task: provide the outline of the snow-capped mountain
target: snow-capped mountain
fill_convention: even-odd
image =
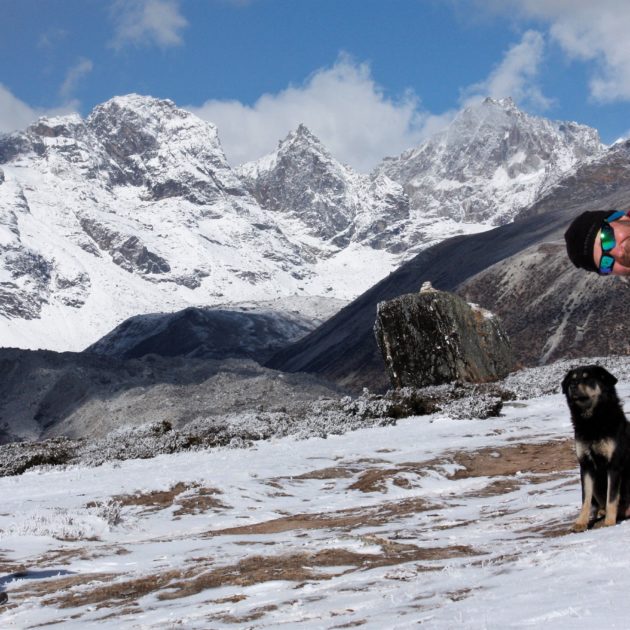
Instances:
[[[246,187],[263,207],[273,212],[282,224],[325,239],[332,245],[342,247],[358,242],[401,254],[401,262],[424,248],[455,235],[475,233],[512,220],[580,161],[600,153],[604,148],[595,129],[569,122],[556,122],[526,114],[518,109],[511,99],[489,99],[464,109],[445,130],[397,158],[388,158],[370,175],[359,174],[334,159],[316,137],[303,125],[285,138],[273,153],[237,169]]]
[[[172,311],[191,306],[304,294],[319,295],[334,286],[333,297],[350,298],[374,281],[370,274],[333,283],[345,261],[314,270],[326,245],[321,240],[303,239],[282,229],[246,190],[225,159],[214,126],[164,100],[134,95],[116,98],[96,107],[85,120],[75,115],[41,119],[23,132],[0,138],[0,315],[7,320],[0,334],[0,345],[80,351],[127,317],[145,312]],[[382,273],[387,273],[394,264],[392,260],[384,262]],[[365,263],[358,255],[356,268]]]
[[[281,141],[276,151],[256,161],[242,165],[237,170],[245,185],[262,207],[273,212],[277,221],[287,229],[304,229],[307,234],[322,240],[336,249],[345,247],[351,243],[362,243],[377,249],[400,250],[393,236],[402,232],[409,218],[409,200],[402,187],[383,174],[371,176],[356,173],[349,167],[336,161],[321,143],[303,124]]]
[[[425,217],[447,217],[457,221],[500,225],[511,221],[523,209],[530,205],[579,161],[597,154],[604,148],[596,130],[576,123],[555,121],[529,115],[519,110],[510,98],[497,100],[488,98],[481,103],[462,110],[448,127],[417,147],[407,151],[397,158],[388,158],[376,169],[402,185],[411,200],[412,211]]]
[[[304,125],[289,135],[273,154],[235,170],[226,161],[215,126],[177,107],[173,102],[135,95],[117,97],[95,108],[84,120],[77,115],[41,119],[24,131],[0,138],[0,340],[0,345],[63,350],[82,350],[128,317],[145,313],[178,311],[189,306],[209,306],[300,295],[353,299],[424,247],[454,235],[489,229],[489,218],[508,220],[500,195],[477,176],[489,144],[488,136],[504,134],[503,120],[530,121],[510,103],[492,101],[462,114],[445,137],[452,139],[445,145],[453,156],[464,150],[461,138],[468,138],[467,153],[453,162],[451,173],[446,158],[439,165],[442,179],[423,176],[422,161],[391,161],[371,175],[358,174],[335,160]],[[566,123],[567,151],[540,151],[522,161],[539,167],[549,182],[553,174],[600,149],[595,131]],[[458,179],[474,189],[488,210],[478,215],[450,212],[436,206],[448,183]],[[517,147],[529,157],[528,146],[556,146],[535,135],[556,127],[537,118],[528,132],[516,125],[505,158],[516,166]],[[426,190],[435,187],[433,202],[419,205],[419,197],[401,173]],[[534,195],[544,182],[538,170],[536,177],[527,175],[527,195]],[[517,198],[524,183],[517,176],[514,187],[504,186],[502,194]],[[442,134],[409,155],[424,155],[432,147],[436,151]],[[499,113],[482,117],[485,108]]]
[[[277,222],[287,231],[323,239],[329,252],[345,251],[356,252],[357,248],[366,246],[383,251],[383,256],[392,255],[397,263],[408,259],[420,250],[451,236],[487,230],[490,226],[480,222],[465,222],[412,209],[409,197],[402,187],[380,169],[368,175],[358,173],[335,159],[322,144],[303,124],[297,129],[280,142],[277,150],[257,160],[240,166],[237,170],[245,186],[263,208],[272,212]]]

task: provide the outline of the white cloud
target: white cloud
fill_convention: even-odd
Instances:
[[[368,64],[356,64],[346,55],[342,55],[332,67],[321,69],[310,76],[303,85],[289,87],[276,94],[264,94],[251,106],[235,101],[210,100],[201,106],[188,108],[199,116],[216,124],[228,159],[234,164],[256,159],[273,150],[279,141],[302,122],[320,139],[336,158],[362,171],[369,170],[386,155],[395,155],[419,142],[424,137],[426,126],[435,124],[435,118],[420,110],[419,99],[410,91],[397,99],[387,97],[380,86],[372,79]]]
[[[543,59],[545,43],[542,34],[536,31],[530,30],[525,33],[520,42],[512,46],[506,53],[502,60],[491,72],[486,80],[466,88],[463,92],[463,104],[469,104],[487,96],[495,98],[511,97],[522,106],[528,106],[538,109],[548,109],[553,102],[543,95],[541,89],[536,83],[540,65]]]
[[[348,55],[342,55],[332,67],[318,70],[301,85],[289,87],[276,94],[264,94],[252,106],[236,101],[209,100],[200,107],[188,107],[199,116],[216,124],[228,159],[234,165],[256,159],[273,150],[279,140],[302,122],[319,138],[335,157],[361,171],[368,171],[386,156],[396,155],[422,141],[449,124],[456,112],[452,111],[434,114],[422,109],[419,98],[410,90],[398,99],[389,98],[372,77],[368,65],[355,63]],[[536,82],[544,51],[544,37],[536,31],[527,31],[521,41],[507,51],[504,57],[484,81],[462,90],[461,104],[466,106],[488,96],[499,98],[510,96],[520,105],[543,109],[550,105],[550,100],[543,95]]]
[[[34,108],[19,99],[10,92],[5,86],[0,83],[0,133],[6,133],[23,129],[40,117],[43,116],[49,116],[64,115],[76,111],[77,103],[71,102],[57,108],[46,109]]]
[[[74,66],[70,68],[63,83],[60,88],[59,93],[65,99],[69,98],[74,92],[79,81],[85,76],[91,72],[93,68],[92,60],[81,58]]]
[[[49,29],[40,35],[37,46],[41,48],[51,49],[62,43],[68,36],[68,31],[57,27],[50,27]]]
[[[538,19],[548,24],[550,36],[562,49],[569,58],[593,63],[593,68],[590,84],[590,90],[593,98],[602,102],[630,100],[630,7],[630,3],[624,0],[514,0],[497,4],[496,0],[481,0],[481,4],[485,5],[494,10],[504,12],[506,8],[521,17]]]
[[[183,44],[181,33],[188,23],[181,13],[179,0],[115,0],[112,5],[112,14],[115,26],[115,32],[111,45],[116,49],[120,49],[128,45],[156,45],[163,48]]]
[[[10,132],[25,127],[37,118],[36,111],[25,103],[13,95],[7,88],[0,84],[0,132]]]

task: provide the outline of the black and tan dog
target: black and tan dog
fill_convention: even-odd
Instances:
[[[617,379],[601,366],[589,365],[570,370],[562,381],[562,390],[566,397],[570,411],[575,434],[575,448],[580,467],[582,491],[582,507],[574,527],[578,531],[584,531],[595,517],[604,515],[604,525],[609,526],[627,517],[630,511],[630,424],[626,419],[615,389]]]

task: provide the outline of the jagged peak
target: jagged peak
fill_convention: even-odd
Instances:
[[[26,131],[42,137],[55,137],[72,135],[72,132],[78,128],[83,126],[84,122],[78,113],[71,113],[63,116],[45,116],[41,117],[27,127]]]
[[[305,144],[317,148],[318,151],[328,153],[323,144],[309,129],[304,123],[300,123],[297,128],[289,133],[283,140],[279,141],[278,148],[280,150],[298,145],[303,146]]]
[[[169,99],[161,99],[147,95],[141,95],[137,93],[131,93],[129,94],[115,96],[108,100],[94,107],[92,112],[96,111],[112,109],[127,110],[134,110],[150,108],[155,108],[173,110],[178,109],[175,103]]]
[[[542,120],[544,119],[528,114],[519,108],[511,97],[497,99],[487,96],[484,100],[472,103],[460,110],[448,127],[457,127],[462,124],[467,125],[470,120],[479,120],[494,121],[497,126],[512,125],[516,123],[532,120]]]
[[[114,124],[123,119],[127,124],[134,123],[144,132],[152,128],[156,131],[170,126],[178,128],[182,126],[204,128],[210,131],[215,136],[217,132],[216,127],[213,123],[204,120],[190,112],[177,106],[175,101],[132,93],[126,95],[116,96],[94,107],[86,120],[89,125],[110,119]]]
[[[141,152],[150,147],[163,146],[167,143],[182,142],[187,146],[196,146],[199,151],[210,149],[223,153],[218,137],[218,131],[214,124],[204,120],[192,113],[180,108],[171,99],[162,99],[133,93],[127,95],[117,96],[95,107],[86,119],[86,123],[95,136],[109,146],[112,142],[119,145],[116,151],[126,154]]]
[[[521,111],[516,104],[512,97],[508,96],[509,97],[499,98],[487,97],[482,101],[481,106],[488,106],[497,107],[506,110],[514,110]]]

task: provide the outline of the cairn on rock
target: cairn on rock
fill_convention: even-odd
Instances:
[[[505,376],[515,367],[510,342],[497,317],[490,312],[468,303],[454,294],[436,290],[427,281],[418,294],[407,294],[378,304],[374,331],[393,387],[421,387],[459,381],[478,383],[496,380]]]

